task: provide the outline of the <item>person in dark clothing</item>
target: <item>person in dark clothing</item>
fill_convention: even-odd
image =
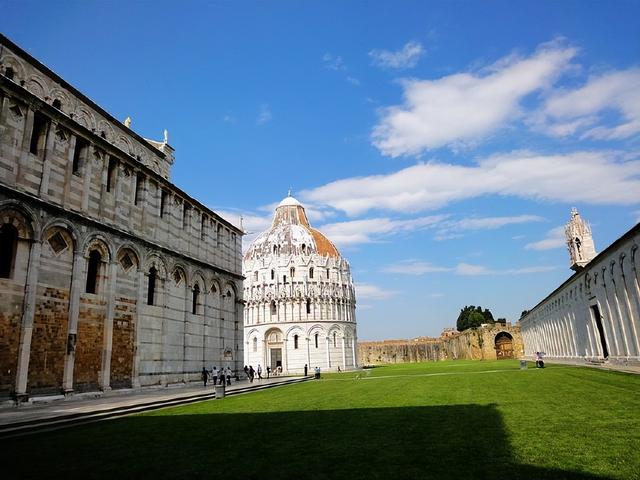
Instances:
[[[208,373],[205,367],[203,367],[202,370],[201,376],[205,387],[207,386],[208,374]]]
[[[249,366],[249,381],[253,383],[255,372],[252,366]]]
[[[267,379],[271,378],[270,377],[270,373],[271,371],[270,366],[267,366],[266,369],[267,375]]]
[[[304,366],[304,376],[306,377],[308,373],[308,366],[306,363]]]
[[[244,366],[244,371],[247,378],[248,380],[249,378],[249,369],[247,365]]]

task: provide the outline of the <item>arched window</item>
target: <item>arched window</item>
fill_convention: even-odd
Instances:
[[[318,334],[317,332],[314,336],[315,342],[315,348],[318,348],[319,343],[318,340]]]
[[[337,345],[336,340],[337,340],[336,338],[337,336],[335,331],[333,334],[333,346],[336,347]]]
[[[258,271],[257,271],[255,272],[254,273],[254,281],[256,281],[257,283],[258,279]]]
[[[117,170],[117,160],[113,157],[109,157],[108,167],[107,174],[107,178],[106,191],[111,192],[115,186]]]
[[[12,277],[15,258],[17,248],[18,232],[14,225],[6,223],[0,227],[0,278],[10,278]]]
[[[257,337],[254,337],[253,340],[253,352],[257,352],[257,346],[258,342]]]
[[[311,313],[311,300],[308,298],[306,301],[306,313],[309,314]]]
[[[329,279],[330,277],[330,270],[331,269],[327,268],[326,273],[326,278]]]
[[[299,337],[296,333],[296,335],[294,335],[294,349],[298,349],[298,341]]]
[[[275,272],[272,268],[271,273],[271,280],[274,280],[275,278]]]
[[[155,295],[157,276],[157,270],[155,267],[151,267],[149,271],[148,283],[147,302],[148,305],[155,305]]]
[[[88,293],[93,294],[97,293],[98,278],[99,270],[101,259],[101,253],[97,250],[92,250],[89,255],[88,268],[87,272],[86,287],[85,291]]]
[[[314,278],[314,268],[312,267],[310,267],[309,272],[309,278]]]
[[[283,283],[285,283],[286,285],[287,280],[287,276],[285,275],[283,275]]]
[[[59,110],[62,110],[62,105],[60,100],[58,99],[54,99],[52,105],[55,108]]]
[[[293,279],[295,275],[295,269],[296,268],[292,267],[290,269],[290,277]]]
[[[200,288],[198,284],[195,284],[194,289],[193,287],[192,306],[192,312],[193,314],[197,314],[198,304],[199,300]]]
[[[12,80],[13,80],[14,76],[14,72],[13,68],[9,67],[8,66],[5,70],[4,76],[9,79]]]
[[[305,254],[306,254],[306,244],[302,244],[301,249],[302,253]]]
[[[271,313],[271,315],[276,315],[277,313],[277,308],[276,303],[275,301],[271,301],[270,307]]]

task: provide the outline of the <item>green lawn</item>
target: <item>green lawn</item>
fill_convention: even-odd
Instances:
[[[132,478],[167,477],[245,479],[256,478],[367,479],[443,478],[450,479],[497,478],[547,479],[640,478],[640,376],[550,364],[545,370],[519,370],[517,361],[470,362],[458,361],[377,367],[363,372],[323,375],[323,379],[215,401],[211,401],[0,442],[3,463],[20,467],[18,478],[47,474],[45,478],[77,477],[87,474],[89,478],[111,477]]]

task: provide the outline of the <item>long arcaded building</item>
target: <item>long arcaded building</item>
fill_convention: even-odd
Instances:
[[[166,132],[162,141],[145,140],[131,129],[131,121],[120,122],[8,39],[0,35],[0,396],[24,399],[34,395],[104,390],[196,380],[203,366],[222,365],[241,369],[243,340],[241,231],[171,183],[170,170],[175,157]]]

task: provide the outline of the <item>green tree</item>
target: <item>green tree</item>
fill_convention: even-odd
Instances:
[[[456,323],[456,327],[458,331],[463,331],[470,328],[476,328],[485,323],[495,323],[493,316],[489,309],[484,309],[480,306],[470,305],[472,306],[466,306],[461,310]]]

